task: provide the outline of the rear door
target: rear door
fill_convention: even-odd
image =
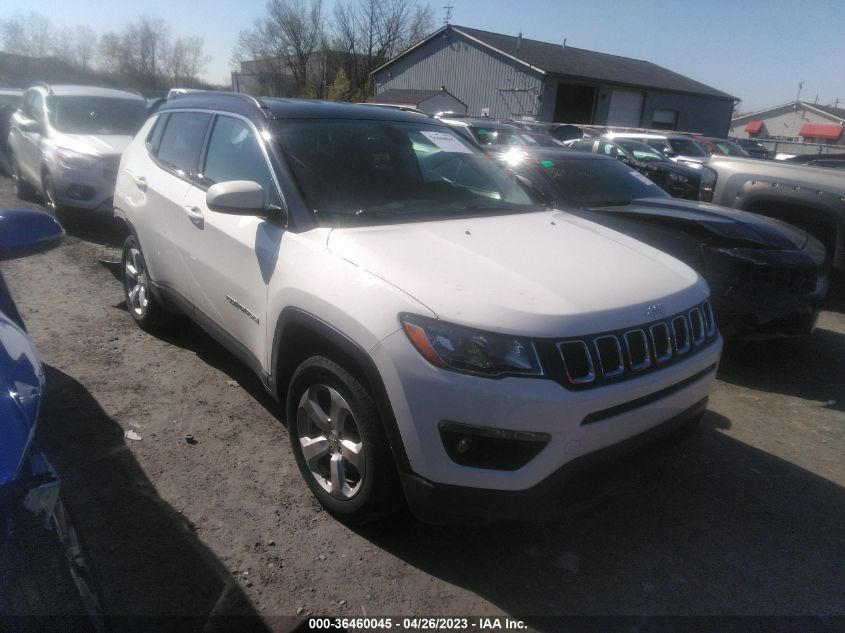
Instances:
[[[259,183],[267,194],[267,204],[279,205],[279,197],[266,154],[254,126],[245,119],[232,115],[217,115],[211,131],[201,173],[195,185],[191,186],[183,204],[191,215],[202,220],[182,224],[181,241],[186,247],[185,258],[193,285],[192,294],[196,309],[237,340],[266,368],[268,348],[265,344],[267,291],[276,266],[284,228],[281,223],[281,214],[274,220],[256,216],[233,215],[210,210],[206,203],[207,189],[214,184],[234,180],[247,180]]]
[[[193,303],[193,285],[187,263],[192,246],[184,242],[196,236],[190,229],[196,220],[185,210],[184,199],[198,173],[199,160],[212,115],[206,112],[173,112],[168,114],[160,139],[151,149],[148,164],[134,176],[139,179],[139,187],[147,191],[147,207],[152,211],[149,222],[155,223],[152,232],[158,236],[154,242],[155,256],[159,265],[153,272],[156,282],[176,292],[189,302]]]

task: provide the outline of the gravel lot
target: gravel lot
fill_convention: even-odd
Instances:
[[[549,622],[529,617],[553,614],[762,615],[845,614],[845,296],[842,283],[812,338],[732,346],[726,352],[709,410],[697,432],[661,443],[616,464],[583,483],[588,499],[560,523],[441,528],[423,526],[405,514],[377,527],[352,530],[320,511],[295,467],[281,411],[250,372],[202,332],[187,322],[167,339],[152,337],[135,327],[125,308],[116,269],[97,260],[119,258],[120,235],[107,217],[76,222],[62,246],[46,254],[4,263],[3,271],[44,361],[50,385],[43,404],[39,442],[63,479],[63,497],[86,546],[105,612],[116,618],[132,614],[197,616],[180,624],[181,630],[202,630],[209,615],[252,615],[257,628],[283,629],[291,622],[274,617],[313,613],[344,615],[516,614],[542,630]],[[0,177],[0,207],[39,207],[15,200],[9,179]],[[46,599],[44,613],[68,612],[66,608]],[[141,441],[123,439],[128,430],[136,430]]]

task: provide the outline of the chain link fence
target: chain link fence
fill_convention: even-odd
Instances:
[[[773,157],[779,154],[798,155],[837,154],[845,153],[845,146],[837,144],[811,143],[805,143],[794,141],[786,141],[763,139],[753,139],[762,145],[769,151],[771,156]]]

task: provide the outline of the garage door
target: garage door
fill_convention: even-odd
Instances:
[[[640,123],[643,101],[643,93],[639,91],[614,89],[612,92],[607,121],[607,125],[634,127],[639,127]]]

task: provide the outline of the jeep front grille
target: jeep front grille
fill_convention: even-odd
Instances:
[[[557,352],[557,363],[549,363],[552,375],[556,364],[560,366],[560,373],[554,377],[566,387],[576,389],[593,387],[638,376],[649,371],[653,371],[692,355],[712,343],[717,338],[717,330],[710,302],[705,302],[687,311],[636,328],[557,341],[554,346]]]

